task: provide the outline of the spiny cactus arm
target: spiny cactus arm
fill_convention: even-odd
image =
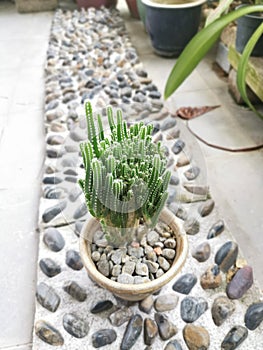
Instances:
[[[102,119],[100,114],[97,115],[98,127],[99,139],[100,141],[104,140],[105,136],[104,135],[104,131],[103,126]]]
[[[106,176],[105,194],[105,206],[109,209],[110,209],[112,201],[112,196],[113,196],[112,192],[113,180],[113,175],[110,173],[109,172]]]
[[[116,133],[115,135],[116,126],[114,120],[112,107],[110,106],[107,107],[107,112],[108,122],[110,127],[112,140],[115,141],[116,141]]]
[[[170,171],[166,171],[164,175],[163,174],[163,179],[162,190],[164,193],[167,189],[170,181],[171,176],[171,172]]]
[[[102,173],[101,162],[96,159],[94,159],[92,163],[93,179],[92,201],[92,203],[93,207],[97,217],[101,217],[101,203],[102,197],[101,199],[102,181]]]
[[[166,191],[162,196],[159,201],[156,205],[155,207],[156,209],[154,214],[151,218],[151,227],[155,227],[157,223],[160,213],[163,208],[168,197],[168,193]]]
[[[87,124],[88,136],[88,140],[92,143],[94,151],[96,156],[99,157],[100,153],[98,147],[98,142],[96,130],[94,120],[91,103],[90,102],[86,102],[85,104],[85,108]]]
[[[148,136],[152,135],[153,127],[153,125],[152,124],[148,124],[147,127],[147,135],[150,135]]]
[[[122,113],[121,110],[117,110],[117,138],[118,142],[122,142],[124,140],[123,123]]]

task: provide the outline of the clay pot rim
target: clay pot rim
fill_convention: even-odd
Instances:
[[[81,230],[80,239],[80,253],[83,263],[92,279],[101,286],[120,296],[122,294],[128,294],[135,295],[141,293],[147,294],[148,293],[152,293],[160,289],[170,281],[181,269],[186,259],[188,252],[188,243],[185,231],[179,221],[171,211],[165,208],[161,213],[160,217],[162,221],[166,222],[174,231],[176,240],[177,254],[170,269],[160,277],[152,281],[139,284],[123,284],[112,280],[106,277],[98,271],[94,263],[91,258],[89,247],[90,246],[87,242],[88,232],[91,232],[90,237],[99,226],[99,222],[94,218],[88,219]]]

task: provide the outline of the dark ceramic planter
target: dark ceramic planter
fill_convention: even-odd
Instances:
[[[261,16],[256,14],[244,15],[246,16],[241,17],[237,20],[237,24],[236,45],[236,50],[241,53],[242,53],[248,41],[254,32],[259,26],[259,25],[263,23],[263,15],[261,12]],[[251,55],[259,57],[263,56],[263,35],[262,35],[254,48]]]
[[[146,30],[150,36],[153,48],[156,53],[162,56],[171,57],[178,57],[187,44],[197,32],[200,24],[202,4],[207,0],[197,0],[192,2],[181,4],[170,5],[157,3],[150,0],[142,0],[146,8]]]
[[[132,17],[136,19],[140,19],[140,18],[137,6],[137,0],[126,0],[127,5],[129,9],[131,16]]]
[[[112,7],[116,7],[117,1],[118,0],[76,0],[78,8],[80,9],[82,8],[86,9],[92,7],[99,8],[103,6],[107,7],[108,8]]]

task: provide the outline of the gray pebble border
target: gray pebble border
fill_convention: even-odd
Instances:
[[[262,295],[253,280],[253,271],[242,260],[238,247],[217,211],[214,201],[210,198],[205,180],[205,166],[195,156],[184,137],[183,126],[164,109],[159,91],[143,68],[127,34],[124,23],[117,10],[99,9],[69,12],[56,11],[52,26],[47,57],[45,87],[45,96],[46,157],[39,216],[40,238],[35,324],[33,335],[33,349],[52,349],[56,346],[61,349],[91,349],[104,345],[105,350],[130,348],[135,343],[134,348],[143,349],[189,350],[196,349],[235,349],[238,345],[240,350],[263,350],[262,324],[263,312]],[[151,120],[155,126],[155,140],[162,139],[167,147],[167,156],[173,175],[170,183],[168,205],[176,215],[188,234],[189,250],[187,262],[176,278],[155,295],[140,303],[129,303],[115,298],[112,294],[96,285],[89,279],[80,259],[78,237],[83,223],[88,217],[82,194],[76,181],[82,171],[78,145],[86,138],[83,114],[83,101],[90,98],[96,110],[104,112],[105,106],[121,107],[128,121],[141,120]],[[231,282],[227,283],[230,272],[234,273],[238,270]],[[126,330],[128,322],[132,338]]]

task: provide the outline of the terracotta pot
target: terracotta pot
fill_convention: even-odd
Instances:
[[[126,0],[127,5],[129,9],[130,13],[133,18],[140,19],[140,18],[137,6],[137,0]]]
[[[85,9],[92,7],[96,8],[100,8],[100,7],[104,6],[108,8],[112,7],[116,7],[117,1],[118,0],[76,0],[77,2],[78,9],[84,8]]]
[[[174,232],[177,244],[176,245],[176,256],[170,269],[159,278],[149,282],[140,284],[122,284],[111,280],[100,273],[97,269],[91,258],[91,245],[93,234],[99,229],[100,225],[98,221],[94,218],[89,219],[83,226],[80,237],[80,254],[84,265],[87,270],[88,274],[92,280],[102,287],[103,287],[110,291],[115,295],[123,299],[133,301],[138,301],[159,290],[176,276],[176,275],[181,269],[186,259],[188,251],[188,244],[186,235],[178,220],[168,209],[164,209],[161,213],[160,220],[169,225]]]

